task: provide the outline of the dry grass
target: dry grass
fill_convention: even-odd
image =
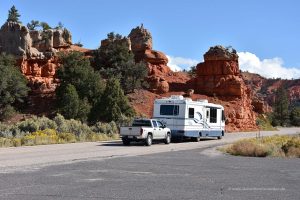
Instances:
[[[38,131],[34,132],[19,138],[15,138],[15,137],[8,138],[0,137],[0,147],[8,147],[29,146],[39,145],[54,144],[70,143],[81,142],[86,142],[107,141],[112,140],[119,139],[119,134],[104,134],[94,133],[86,134],[78,136],[72,133],[58,133],[53,129],[44,129],[46,130]]]
[[[264,157],[268,156],[277,157],[293,157],[300,158],[300,135],[294,136],[280,136],[277,135],[273,136],[260,138],[244,139],[236,142],[222,149],[223,151],[232,155],[240,156],[259,157]]]

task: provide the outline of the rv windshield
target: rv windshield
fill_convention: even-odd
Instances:
[[[144,126],[147,127],[152,127],[151,121],[149,120],[134,120],[133,124],[131,125],[134,127]]]
[[[179,114],[179,105],[161,105],[160,108],[160,115],[170,115],[174,116]]]

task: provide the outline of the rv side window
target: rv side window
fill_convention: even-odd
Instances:
[[[225,117],[224,110],[222,110],[222,121],[225,121]]]
[[[189,108],[189,114],[188,112],[189,118],[194,118],[194,108]]]
[[[215,108],[210,108],[210,123],[217,123],[217,109]]]
[[[161,105],[160,108],[160,115],[170,115],[175,116],[179,114],[179,105]]]

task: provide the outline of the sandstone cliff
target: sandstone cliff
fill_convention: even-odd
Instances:
[[[196,93],[205,94],[227,102],[224,106],[227,119],[227,130],[231,131],[240,130],[253,130],[257,128],[256,123],[256,116],[252,102],[252,94],[250,88],[247,87],[243,79],[239,69],[238,56],[235,50],[231,48],[225,48],[221,46],[213,46],[204,55],[204,62],[197,64],[197,77],[192,81],[194,85],[194,89]]]
[[[291,80],[277,79],[268,79],[261,76],[257,74],[246,72],[242,72],[242,76],[246,84],[250,88],[253,93],[254,101],[255,103],[258,98],[261,103],[259,103],[264,105],[262,106],[263,112],[270,112],[271,110],[271,106],[274,104],[275,100],[275,92],[278,88],[282,86],[287,90],[289,98],[291,104],[300,104],[300,79]]]
[[[51,29],[43,31],[41,30],[28,30],[28,28],[17,22],[5,22],[0,29],[0,53],[3,52],[16,56],[18,65],[19,65],[22,73],[26,76],[29,81],[29,85],[32,89],[32,93],[39,94],[50,94],[54,92],[59,81],[55,77],[56,70],[59,66],[57,55],[58,51],[66,51],[73,50],[88,52],[85,49],[72,45],[72,37],[70,32],[66,29]]]

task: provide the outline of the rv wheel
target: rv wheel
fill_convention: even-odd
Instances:
[[[200,140],[200,136],[196,137],[194,137],[191,139],[195,142],[199,142]]]

